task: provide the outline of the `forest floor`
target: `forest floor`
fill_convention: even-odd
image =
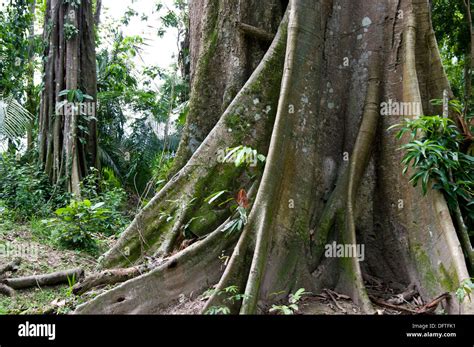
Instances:
[[[20,225],[4,224],[0,223],[0,267],[17,258],[22,259],[19,268],[11,277],[17,277],[46,274],[64,270],[79,268],[83,269],[87,276],[94,272],[97,262],[97,257],[81,252],[62,249],[33,232],[28,225]],[[0,295],[0,314],[67,314],[73,311],[78,305],[105,290],[109,287],[77,297],[72,294],[73,283],[52,287],[38,287],[30,289],[16,291],[16,295],[12,298]],[[325,290],[321,293],[305,295],[298,303],[298,310],[293,314],[314,315],[332,315],[345,314],[354,315],[361,314],[360,308],[351,301],[349,297],[330,290]],[[159,310],[158,314],[200,314],[207,301],[199,294],[189,297],[182,295],[166,308]],[[398,303],[400,309],[395,309],[374,303],[376,314],[383,315],[391,315],[406,314],[403,309],[412,310],[422,305],[415,292],[409,299],[402,303]],[[396,292],[381,283],[376,282],[371,285],[367,283],[369,294],[385,302],[397,297]],[[270,306],[263,310],[270,314]]]
[[[0,224],[0,266],[4,265],[17,258],[22,259],[19,268],[11,277],[19,277],[44,274],[76,268],[80,268],[89,273],[96,265],[96,259],[89,254],[73,251],[58,248],[34,234],[26,225],[10,225]],[[79,302],[80,298],[76,298],[71,293],[70,285],[66,284],[53,287],[35,288],[16,291],[16,295],[12,298],[0,295],[0,314],[68,314]]]

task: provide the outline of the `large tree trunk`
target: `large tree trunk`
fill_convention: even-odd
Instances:
[[[56,183],[64,179],[68,190],[80,196],[79,184],[82,177],[87,174],[88,168],[97,166],[97,130],[95,116],[95,106],[91,105],[83,115],[76,112],[67,112],[67,108],[61,108],[65,111],[58,113],[58,103],[66,98],[58,96],[62,90],[79,90],[83,93],[91,96],[95,99],[97,92],[94,29],[94,21],[92,11],[92,4],[90,0],[84,0],[77,6],[58,0],[48,0],[45,18],[45,39],[48,43],[45,54],[46,58],[44,70],[44,89],[42,93],[39,121],[39,148],[40,160],[52,182]],[[77,33],[70,33],[73,27],[77,29]],[[92,103],[96,101],[83,100]],[[76,99],[76,103],[81,101]]]
[[[280,0],[243,1],[233,0],[190,0],[190,18],[191,90],[190,108],[175,164],[175,171],[181,169],[210,132],[226,109],[255,69],[271,43],[258,37],[246,34],[238,28],[243,24],[252,26],[274,35],[278,27],[284,9]]]
[[[141,262],[145,255],[165,256],[164,263],[150,272],[120,285],[78,308],[78,313],[157,313],[181,294],[199,293],[214,285],[220,290],[234,284],[245,296],[243,302],[232,307],[234,313],[263,313],[269,304],[302,287],[315,292],[328,287],[347,294],[368,314],[373,310],[365,288],[363,276],[376,276],[389,284],[416,285],[426,302],[444,292],[453,292],[462,280],[469,278],[465,260],[444,197],[435,190],[423,197],[402,174],[400,144],[387,129],[405,118],[431,112],[429,100],[440,97],[449,86],[441,62],[430,20],[428,0],[292,0],[270,48],[247,82],[223,113],[217,123],[186,165],[138,215],[116,244],[102,259],[102,266],[108,268],[126,266]],[[228,235],[222,230],[230,214],[209,207],[204,197],[223,189],[238,192],[243,187],[250,193],[249,220],[242,232]],[[268,153],[265,169],[261,177],[253,178],[231,165],[219,163],[217,153],[221,150],[241,144],[255,148],[261,153]],[[366,247],[365,261],[359,262],[356,257],[335,258],[325,257],[325,246],[334,242],[350,245],[362,244]],[[402,116],[381,116],[380,105],[389,101],[420,103],[420,108]],[[201,239],[180,252],[184,225]],[[456,300],[452,298],[444,304],[446,312],[457,313],[459,308]],[[223,297],[214,294],[205,307],[220,304]],[[224,269],[219,259],[222,254],[231,257]],[[466,304],[463,312],[474,312],[472,304]],[[215,7],[205,17],[210,18],[218,13]],[[222,91],[222,85],[211,85],[214,89]],[[196,72],[204,64],[200,59]],[[159,218],[164,215],[173,219]]]

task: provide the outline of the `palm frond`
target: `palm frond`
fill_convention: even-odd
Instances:
[[[21,105],[11,96],[3,97],[0,94],[0,137],[7,138],[13,140],[23,136],[28,126],[30,121],[33,119],[33,115]]]
[[[116,163],[112,157],[107,151],[106,149],[99,145],[98,148],[99,158],[101,162],[102,165],[110,168],[114,173],[117,177],[121,178],[122,176],[119,167]]]

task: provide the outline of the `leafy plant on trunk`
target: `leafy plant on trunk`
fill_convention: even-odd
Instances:
[[[471,300],[471,295],[472,291],[474,288],[474,284],[471,279],[466,279],[461,283],[459,288],[457,289],[455,294],[457,298],[460,303],[463,303],[466,298],[468,298],[470,302]]]
[[[402,162],[404,166],[403,173],[411,171],[410,181],[415,188],[421,180],[422,193],[426,196],[431,184],[433,189],[441,191],[444,195],[457,225],[464,252],[470,263],[474,266],[474,258],[470,236],[473,236],[472,231],[474,227],[474,157],[463,152],[462,148],[465,138],[456,125],[451,119],[438,116],[423,116],[412,120],[408,120],[403,124],[392,127],[402,127],[397,135],[398,140],[408,133],[411,141],[400,148],[404,153]]]
[[[423,116],[417,119],[405,121],[396,137],[400,139],[409,132],[411,141],[400,148],[405,152],[402,162],[404,165],[403,174],[413,167],[413,173],[409,180],[415,188],[421,180],[422,191],[425,196],[429,188],[429,183],[434,183],[433,188],[442,191],[446,196],[449,205],[454,208],[459,205],[467,208],[467,218],[474,220],[474,208],[473,204],[474,186],[474,157],[461,152],[461,146],[464,139],[454,122],[450,119],[437,116]]]

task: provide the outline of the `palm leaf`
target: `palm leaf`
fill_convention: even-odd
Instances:
[[[12,96],[4,97],[0,96],[0,137],[9,138],[7,139],[13,140],[20,137],[24,135],[25,132],[28,127],[29,123],[33,118],[33,115],[16,101]]]
[[[103,147],[99,145],[98,148],[99,159],[102,165],[110,168],[114,173],[117,177],[121,178],[122,176],[119,167],[107,150]]]

